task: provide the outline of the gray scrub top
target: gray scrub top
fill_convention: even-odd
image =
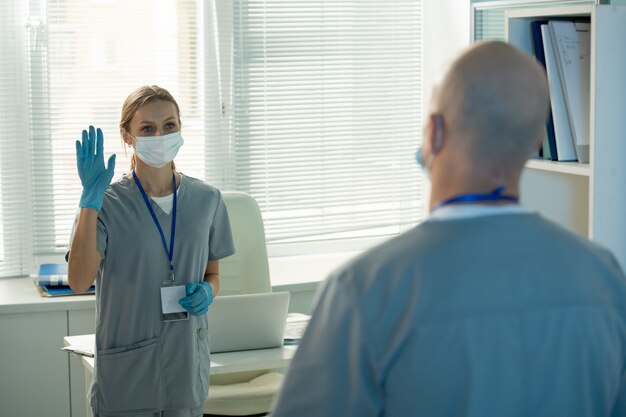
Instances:
[[[338,270],[324,282],[314,312],[290,367],[272,417],[385,417],[581,416],[626,416],[626,278],[611,253],[534,213],[510,213],[448,220],[431,220],[366,252]]]
[[[94,377],[89,395],[91,405],[96,413],[108,414],[123,413],[129,415],[169,409],[186,409],[200,407],[207,397],[210,360],[209,355],[208,324],[206,315],[192,316],[186,321],[163,322],[161,311],[160,286],[169,276],[169,261],[159,233],[139,190],[133,179],[126,177],[110,185],[105,194],[102,209],[98,214],[97,237],[97,249],[103,258],[96,280],[96,356]],[[208,261],[229,257],[235,251],[227,211],[219,190],[197,179],[180,174],[182,179],[177,196],[177,214],[173,262],[176,280],[183,283],[202,282]],[[167,214],[151,199],[152,207],[160,223],[169,246],[172,213]]]

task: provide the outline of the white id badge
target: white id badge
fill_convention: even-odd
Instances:
[[[164,322],[172,321],[185,320],[189,319],[189,315],[185,308],[178,303],[180,299],[186,296],[185,285],[177,282],[168,281],[161,286],[160,290],[161,294],[162,316]]]

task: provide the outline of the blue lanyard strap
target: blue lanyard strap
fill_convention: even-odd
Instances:
[[[486,194],[475,193],[459,195],[445,200],[439,203],[433,207],[432,211],[447,205],[459,203],[469,203],[481,201],[507,201],[517,203],[519,200],[517,196],[503,195],[504,187],[501,186],[496,188],[493,192]]]
[[[168,259],[170,263],[170,279],[174,281],[174,267],[172,262],[173,256],[175,236],[175,230],[177,205],[176,178],[173,172],[173,208],[171,226],[171,233],[169,251],[168,249],[165,237],[161,226],[152,207],[151,203],[136,174],[134,169],[132,173],[134,179],[140,191],[148,209],[159,232],[162,240],[163,245],[168,256]]]

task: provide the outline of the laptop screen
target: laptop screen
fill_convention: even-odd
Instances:
[[[220,296],[215,298],[208,312],[210,347],[212,353],[280,347],[283,343],[283,337],[290,296],[289,292],[276,292],[274,293],[266,293]]]

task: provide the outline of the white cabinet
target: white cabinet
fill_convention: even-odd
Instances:
[[[69,368],[70,378],[69,382],[71,395],[70,399],[71,411],[71,417],[86,417],[86,399],[85,372],[79,355],[69,354]],[[68,310],[68,335],[76,335],[91,334],[95,333],[95,308],[90,309]]]
[[[69,335],[93,333],[95,329],[95,296],[64,297],[53,299],[40,298],[31,279],[0,279],[0,416],[7,417],[40,416],[59,417],[84,417],[86,410],[84,375],[81,364],[71,354],[59,350],[63,345],[63,338]]]
[[[63,337],[95,333],[95,295],[53,298],[41,298],[30,278],[16,279],[0,279],[0,417],[46,416],[51,417],[83,417],[87,415],[85,372],[79,356],[58,350],[63,346]],[[273,291],[287,290],[293,293],[289,311],[310,312],[312,299],[320,282],[273,287]]]
[[[8,417],[33,416],[70,416],[68,360],[67,353],[60,351],[59,336],[67,332],[67,315],[65,311],[43,313],[33,313],[0,314],[0,353],[0,415]]]
[[[506,40],[533,55],[530,21],[541,19],[575,18],[591,22],[590,101],[589,126],[590,162],[586,164],[573,162],[556,162],[540,160],[529,161],[522,179],[522,203],[527,207],[537,210],[547,217],[580,234],[591,238],[612,250],[624,269],[626,269],[626,146],[626,87],[626,7],[606,5],[574,5],[570,6],[531,8],[514,8],[505,12],[505,34]]]

